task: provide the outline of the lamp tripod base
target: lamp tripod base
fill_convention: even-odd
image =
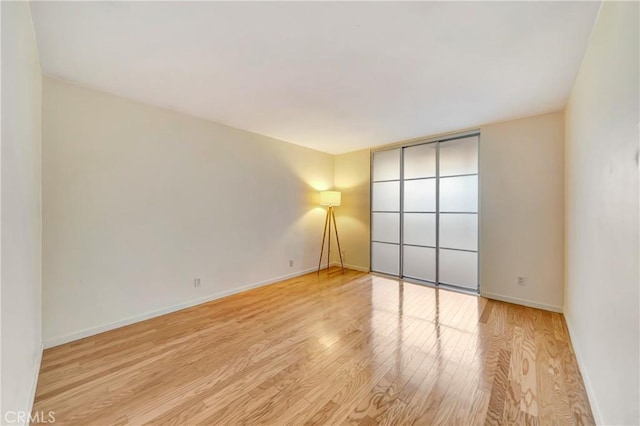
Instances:
[[[339,254],[342,273],[344,274],[345,271],[343,262],[342,251],[340,245],[336,221],[333,206],[329,206],[327,211],[324,228],[323,237],[320,256],[317,273],[319,273],[321,269],[322,261],[323,256],[326,237],[328,236],[327,263],[327,271],[331,264],[330,260],[331,248],[331,232],[332,224],[334,230]]]

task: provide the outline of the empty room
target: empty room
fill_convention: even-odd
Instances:
[[[636,425],[640,424],[640,3],[635,1],[463,2],[217,1],[1,1],[1,13],[0,425],[141,425]]]

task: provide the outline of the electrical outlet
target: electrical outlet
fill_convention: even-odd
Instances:
[[[341,253],[342,255],[342,261],[345,262],[346,260],[346,251],[344,250],[343,249]]]
[[[523,286],[527,285],[526,284],[525,281],[525,277],[523,276],[518,276],[517,281],[518,285]]]
[[[201,279],[199,278],[194,278],[194,286],[195,288],[199,288],[201,285]]]
[[[294,266],[294,261],[292,258],[289,262],[289,266],[292,267]]]

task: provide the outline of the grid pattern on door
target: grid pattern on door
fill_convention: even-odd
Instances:
[[[441,284],[475,291],[479,289],[478,268],[478,161],[479,133],[379,151],[372,153],[372,183],[371,236],[372,271],[404,278],[409,278],[437,285]]]

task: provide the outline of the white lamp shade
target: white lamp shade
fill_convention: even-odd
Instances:
[[[341,192],[337,191],[320,191],[320,204],[328,206],[341,206]]]

